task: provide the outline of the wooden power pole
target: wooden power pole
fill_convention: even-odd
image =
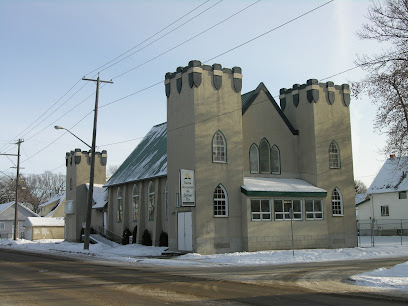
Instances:
[[[89,250],[90,234],[91,216],[92,212],[93,192],[94,179],[95,157],[96,140],[97,120],[98,105],[99,89],[99,83],[114,83],[111,81],[104,81],[100,80],[99,73],[97,79],[90,79],[82,78],[82,80],[88,81],[92,81],[96,82],[96,94],[95,103],[94,116],[93,133],[91,151],[90,179],[89,187],[88,200],[87,210],[86,223],[86,227],[84,233],[85,237],[84,242],[84,250]]]

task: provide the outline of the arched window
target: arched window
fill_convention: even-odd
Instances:
[[[216,187],[216,188],[214,192],[213,202],[214,208],[214,217],[228,217],[228,198],[227,193],[224,187],[220,184]]]
[[[275,144],[271,149],[271,169],[273,174],[281,174],[281,168],[280,153],[279,149]]]
[[[133,221],[137,221],[138,220],[139,208],[139,192],[138,188],[136,184],[134,184],[132,191],[132,207],[133,217]]]
[[[329,168],[333,169],[337,169],[340,168],[341,164],[340,155],[340,151],[339,147],[335,141],[334,140],[330,143],[329,148]]]
[[[212,142],[212,158],[213,162],[215,162],[226,163],[227,161],[226,141],[224,135],[220,132],[222,131],[218,131],[214,134]]]
[[[117,214],[116,213],[117,219],[117,223],[122,222],[123,216],[123,204],[122,199],[121,188],[119,187],[118,186],[116,198],[116,202]]]
[[[166,180],[164,195],[164,208],[165,220],[168,220],[168,184]]]
[[[331,196],[332,212],[333,216],[343,216],[343,203],[342,196],[340,191],[336,186],[333,191]]]
[[[155,194],[154,189],[153,182],[149,182],[148,189],[148,220],[154,220],[154,216],[155,200]]]
[[[250,160],[250,173],[259,173],[259,152],[258,148],[256,144],[252,144],[250,148],[249,156]]]
[[[259,147],[260,157],[260,172],[263,173],[270,173],[270,147],[268,142],[266,139],[262,139],[262,140]]]

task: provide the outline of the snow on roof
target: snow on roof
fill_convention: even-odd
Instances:
[[[282,193],[318,193],[323,195],[323,193],[327,194],[326,190],[319,188],[307,182],[300,179],[292,179],[272,178],[250,177],[244,177],[244,184],[241,188],[247,192],[259,192]]]
[[[43,207],[47,206],[51,204],[55,204],[55,202],[59,201],[59,203],[63,201],[65,199],[66,195],[65,193],[63,194],[57,194],[51,197],[48,201],[44,203],[39,205],[39,207]]]
[[[167,122],[159,125],[154,126],[143,139],[135,149],[118,169],[104,186],[106,187],[145,179],[167,175]]]
[[[404,191],[408,190],[408,179],[407,175],[408,169],[408,155],[403,157],[396,157],[387,159],[372,183],[367,191],[367,194],[384,193]]]
[[[57,218],[37,217],[27,217],[24,227],[25,226],[65,226],[65,223],[64,218]]]
[[[0,213],[1,213],[8,208],[13,205],[14,205],[15,202],[13,201],[11,202],[0,204]],[[38,214],[37,214],[25,206],[20,203],[17,204],[22,208],[26,210],[34,216],[38,216]]]
[[[366,195],[367,194],[356,194],[355,197],[355,205],[359,205],[361,202],[365,201]]]
[[[107,192],[107,188],[106,188],[101,184],[94,184],[93,191],[93,199],[95,203],[92,208],[103,208],[107,202],[108,193]],[[89,189],[89,184],[86,184],[86,187],[88,191]]]

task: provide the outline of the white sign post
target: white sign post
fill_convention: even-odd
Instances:
[[[195,187],[194,174],[194,170],[187,170],[181,169],[180,172],[180,186],[181,202],[181,206],[195,206]]]

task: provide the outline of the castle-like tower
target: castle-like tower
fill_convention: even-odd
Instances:
[[[281,108],[295,129],[299,130],[298,141],[298,170],[300,178],[314,185],[324,189],[328,192],[325,202],[325,219],[327,226],[329,247],[356,246],[355,208],[354,201],[354,183],[351,138],[350,113],[349,107],[350,103],[350,95],[349,84],[336,85],[332,82],[320,83],[315,79],[309,79],[305,85],[294,84],[292,89],[280,89],[280,100]],[[333,192],[336,188],[343,202],[342,211],[333,211],[332,202]]]
[[[65,228],[66,241],[76,242],[80,241],[80,234],[83,227],[83,223],[86,222],[88,188],[86,188],[86,184],[89,184],[91,157],[91,152],[76,149],[73,151],[66,153],[66,181]],[[104,184],[106,180],[107,151],[103,150],[102,152],[96,152],[95,159],[95,167],[94,184]]]
[[[165,74],[165,87],[167,99],[167,156],[168,198],[170,211],[174,211],[178,218],[170,218],[169,245],[170,249],[180,249],[180,245],[186,244],[186,251],[191,236],[192,250],[202,253],[214,253],[238,251],[242,250],[241,223],[241,197],[239,189],[243,183],[241,94],[242,80],[241,68],[235,67],[231,69],[223,68],[220,64],[208,65],[202,65],[200,61],[190,61],[188,67],[179,67],[176,72]],[[195,206],[184,206],[178,193],[180,189],[180,173],[182,169],[194,171],[195,179]],[[221,188],[228,199],[229,204],[228,211],[222,216],[214,213],[214,195],[217,187]],[[220,161],[213,154],[214,137],[223,138],[227,149],[227,156]],[[183,214],[191,216],[191,220],[184,220]],[[186,228],[180,228],[180,224],[184,224]]]

